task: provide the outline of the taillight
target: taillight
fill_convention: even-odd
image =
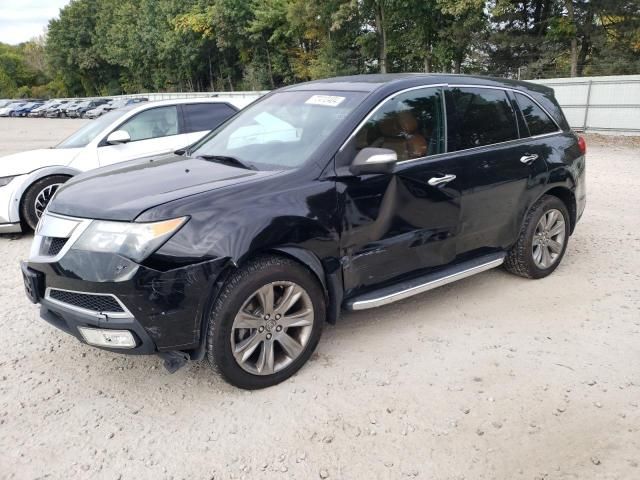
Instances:
[[[583,137],[579,135],[578,140],[578,145],[582,155],[585,155],[586,153],[586,143]]]

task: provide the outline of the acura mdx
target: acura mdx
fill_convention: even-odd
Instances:
[[[319,341],[324,321],[334,323],[342,310],[361,310],[388,304],[500,265],[520,276],[535,279],[546,277],[558,267],[585,206],[585,142],[572,132],[550,88],[525,82],[469,76],[401,74],[334,78],[281,88],[263,97],[185,151],[102,168],[73,178],[59,188],[38,224],[29,260],[22,265],[27,295],[40,306],[40,317],[88,344],[116,352],[160,355],[169,370],[205,357],[231,384],[248,389],[267,387],[288,378],[308,360]]]

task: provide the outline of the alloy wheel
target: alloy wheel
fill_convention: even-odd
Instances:
[[[556,209],[550,209],[543,214],[537,224],[534,235],[532,245],[532,249],[533,259],[536,266],[541,269],[547,269],[553,265],[558,259],[562,253],[566,237],[566,230],[564,217],[560,211]]]
[[[36,197],[34,204],[34,208],[37,218],[40,218],[51,199],[57,190],[62,184],[60,183],[55,183],[47,186],[40,191]]]
[[[279,372],[291,364],[304,352],[312,333],[314,318],[314,309],[309,294],[299,285],[293,282],[279,281],[267,284],[257,290],[246,300],[234,319],[231,334],[231,346],[235,360],[242,369],[255,375],[269,375]]]

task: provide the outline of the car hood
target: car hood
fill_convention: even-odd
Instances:
[[[64,166],[69,164],[84,148],[72,148],[60,149],[52,148],[50,149],[44,149],[34,150],[13,154],[0,158],[0,177],[26,174],[38,169],[50,166]]]
[[[163,156],[131,161],[108,167],[103,167],[75,177],[59,189],[48,207],[51,212],[74,217],[109,220],[132,221],[145,211],[153,207],[178,199],[212,190],[261,179],[278,173],[271,171],[257,171],[234,167],[196,158],[187,158],[172,154]]]

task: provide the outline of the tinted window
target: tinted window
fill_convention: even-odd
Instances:
[[[172,135],[178,134],[178,125],[177,110],[176,106],[168,106],[149,109],[137,114],[117,129],[127,131],[133,141],[162,137]]]
[[[542,134],[556,132],[558,128],[551,118],[534,102],[528,97],[517,92],[515,95],[520,109],[524,117],[528,127],[530,135],[534,136]]]
[[[186,104],[182,106],[185,118],[185,133],[208,131],[216,128],[234,114],[236,110],[225,104],[219,103],[205,103],[201,104]]]
[[[447,94],[448,141],[449,151],[454,151],[498,143],[519,138],[518,134],[515,114],[505,91],[498,89],[476,88],[452,88]]]
[[[442,91],[434,88],[426,88],[403,93],[386,102],[361,129],[355,136],[356,150],[360,150],[366,147],[387,148],[396,151],[399,160],[418,158],[444,152],[444,126],[442,110]]]

